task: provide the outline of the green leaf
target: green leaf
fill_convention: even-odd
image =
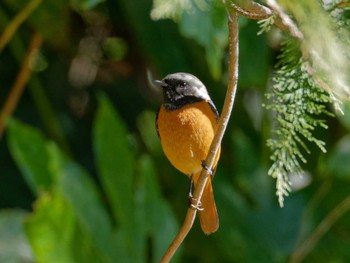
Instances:
[[[142,245],[143,239],[140,235],[141,229],[140,225],[144,222],[135,216],[134,209],[133,180],[135,169],[135,158],[128,140],[128,134],[121,119],[115,111],[113,107],[106,97],[100,95],[99,100],[99,107],[95,118],[93,134],[94,140],[94,151],[96,158],[98,173],[103,188],[106,194],[114,217],[120,227],[117,238],[124,246],[127,250],[128,258],[132,262],[137,262],[142,260]]]
[[[80,167],[75,163],[67,159],[54,144],[50,144],[49,151],[51,159],[51,170],[56,179],[57,189],[72,208],[78,223],[81,227],[82,231],[86,232],[87,236],[89,237],[99,253],[103,256],[105,262],[114,262],[111,258],[111,253],[112,245],[110,241],[111,240],[112,232],[111,221],[104,207],[98,192],[98,190],[88,174]]]
[[[72,237],[74,233],[75,219],[72,209],[62,197],[57,192],[51,195],[47,193],[42,195],[35,204],[35,211],[28,219],[26,223],[26,231],[38,263],[50,262],[53,263],[74,263],[71,248],[73,246]]]
[[[133,219],[133,201],[132,184],[134,173],[134,169],[135,165],[134,156],[127,138],[128,134],[120,118],[113,108],[110,102],[104,96],[100,96],[99,101],[99,107],[96,116],[93,133],[94,139],[94,150],[97,162],[98,173],[103,187],[107,195],[115,219],[123,226],[130,225]]]
[[[35,262],[32,254],[32,250],[29,245],[27,238],[25,234],[23,223],[24,218],[27,214],[27,212],[20,210],[2,210],[0,213],[0,262],[13,263],[17,262],[26,263]]]
[[[42,263],[49,262],[71,263],[80,262],[105,262],[105,258],[99,253],[97,248],[86,231],[84,231],[77,220],[71,205],[67,202],[59,192],[55,190],[51,194],[47,193],[42,195],[35,204],[35,212],[26,220],[26,231],[36,258],[36,262]]]
[[[138,193],[137,198],[137,218],[142,218],[144,229],[147,233],[147,236],[151,235],[153,254],[153,262],[159,262],[162,256],[173,239],[175,237],[179,227],[176,218],[169,205],[166,203],[161,194],[156,177],[156,172],[154,164],[149,156],[143,155],[140,159],[138,164],[140,176]],[[173,260],[176,262],[181,254],[179,250]]]
[[[192,8],[192,1],[190,0],[153,0],[153,7],[151,11],[151,18],[155,20],[167,18],[170,18],[176,20],[180,18],[182,13],[186,10],[188,10]]]
[[[228,43],[227,24],[227,15],[225,11],[224,6],[221,2],[211,1],[209,6],[201,7],[194,5],[190,12],[184,12],[180,21],[179,27],[182,34],[187,37],[192,38],[199,44],[205,48],[207,62],[211,73],[214,79],[220,79],[222,72],[222,63],[224,54]]]
[[[17,121],[13,120],[9,122],[8,130],[9,134],[8,139],[9,148],[12,155],[28,184],[34,193],[38,194],[42,190],[47,190],[51,186],[52,182],[48,166],[48,154],[46,146],[46,142],[42,134],[35,129]]]

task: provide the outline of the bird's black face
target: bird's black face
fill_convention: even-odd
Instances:
[[[162,86],[163,90],[164,103],[171,108],[178,108],[183,106],[192,102],[200,101],[204,100],[209,101],[211,100],[206,89],[204,85],[198,78],[193,75],[186,73],[176,73],[168,75],[161,81],[155,81]]]

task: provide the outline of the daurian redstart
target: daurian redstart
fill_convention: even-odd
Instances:
[[[156,121],[157,130],[164,153],[173,166],[192,179],[195,187],[202,169],[215,133],[217,128],[217,123],[219,115],[217,110],[209,95],[205,86],[198,78],[193,75],[186,73],[176,73],[167,75],[164,79],[154,82],[162,87],[164,101],[159,110]],[[207,181],[201,200],[202,205],[199,213],[201,226],[204,233],[209,234],[216,232],[219,226],[219,221],[212,188],[212,176]],[[214,172],[220,155],[220,150],[214,164]]]

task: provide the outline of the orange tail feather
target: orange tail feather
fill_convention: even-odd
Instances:
[[[206,186],[205,186],[201,200],[203,210],[199,212],[200,221],[201,227],[204,233],[208,235],[212,233],[216,232],[219,226],[219,220],[215,202],[214,198],[212,185],[211,180],[209,176]],[[195,183],[196,186],[197,181],[197,179],[194,183]]]

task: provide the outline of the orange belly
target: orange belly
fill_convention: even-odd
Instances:
[[[189,176],[198,173],[202,168],[201,164],[202,160],[205,160],[207,155],[217,127],[217,123],[215,115],[209,105],[206,101],[203,101],[188,105],[176,110],[168,111],[162,106],[158,114],[157,124],[163,150],[168,159],[176,169]],[[218,155],[215,163],[215,165],[219,157],[219,153]]]

